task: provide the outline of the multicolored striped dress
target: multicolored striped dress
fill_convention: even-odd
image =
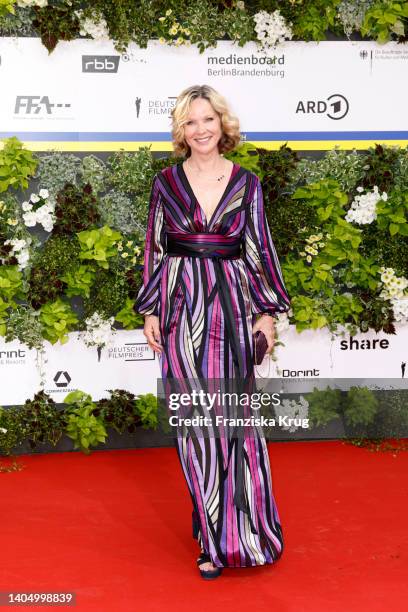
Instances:
[[[149,207],[144,261],[143,280],[134,309],[144,315],[153,314],[159,317],[163,351],[159,356],[162,379],[233,379],[254,380],[253,340],[252,329],[257,314],[267,312],[275,316],[289,310],[290,302],[265,214],[260,180],[255,174],[234,163],[226,188],[209,220],[194,194],[181,162],[164,169],[154,177]],[[181,434],[176,437],[176,447],[192,501],[193,536],[217,567],[238,567],[271,564],[281,556],[283,549],[282,529],[273,493],[268,452],[264,437],[260,435],[224,439],[211,436],[193,436]]]

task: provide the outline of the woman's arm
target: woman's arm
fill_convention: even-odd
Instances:
[[[148,218],[147,223],[142,284],[138,293],[134,307],[135,311],[143,315],[158,315],[159,308],[161,270],[166,246],[164,224],[163,209],[159,185],[159,180],[156,174],[153,180],[150,198]]]
[[[250,199],[244,236],[244,252],[243,259],[247,270],[252,313],[260,316],[253,327],[253,333],[259,330],[263,331],[268,341],[268,353],[272,350],[274,338],[274,318],[280,313],[287,312],[290,308],[290,297],[285,286],[279,261],[275,248],[266,216],[264,206],[263,192],[259,178],[255,175],[251,175]]]
[[[159,187],[159,180],[156,174],[153,180],[150,198],[148,219],[147,224],[142,283],[135,302],[134,310],[145,316],[144,333],[151,349],[157,352],[161,352],[162,348],[161,344],[159,320],[160,290],[161,274],[166,242],[164,227],[163,207]]]

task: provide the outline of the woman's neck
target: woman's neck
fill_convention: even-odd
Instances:
[[[189,158],[190,162],[198,171],[206,173],[210,173],[214,171],[221,166],[221,162],[225,159],[216,151],[206,155],[201,155],[194,153],[191,154]]]

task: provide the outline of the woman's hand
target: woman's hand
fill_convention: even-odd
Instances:
[[[146,315],[145,318],[144,328],[143,332],[147,340],[149,347],[154,351],[158,353],[162,352],[161,338],[160,331],[160,321],[158,316],[152,315]]]
[[[253,326],[252,331],[253,335],[259,330],[263,332],[266,338],[268,345],[267,349],[266,354],[270,354],[272,352],[275,339],[275,322],[274,317],[267,315],[262,315],[256,322]]]

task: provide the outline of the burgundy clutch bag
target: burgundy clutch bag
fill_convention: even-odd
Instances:
[[[268,347],[267,339],[262,331],[258,330],[254,336],[254,361],[255,365],[260,365],[265,357],[266,351]]]

